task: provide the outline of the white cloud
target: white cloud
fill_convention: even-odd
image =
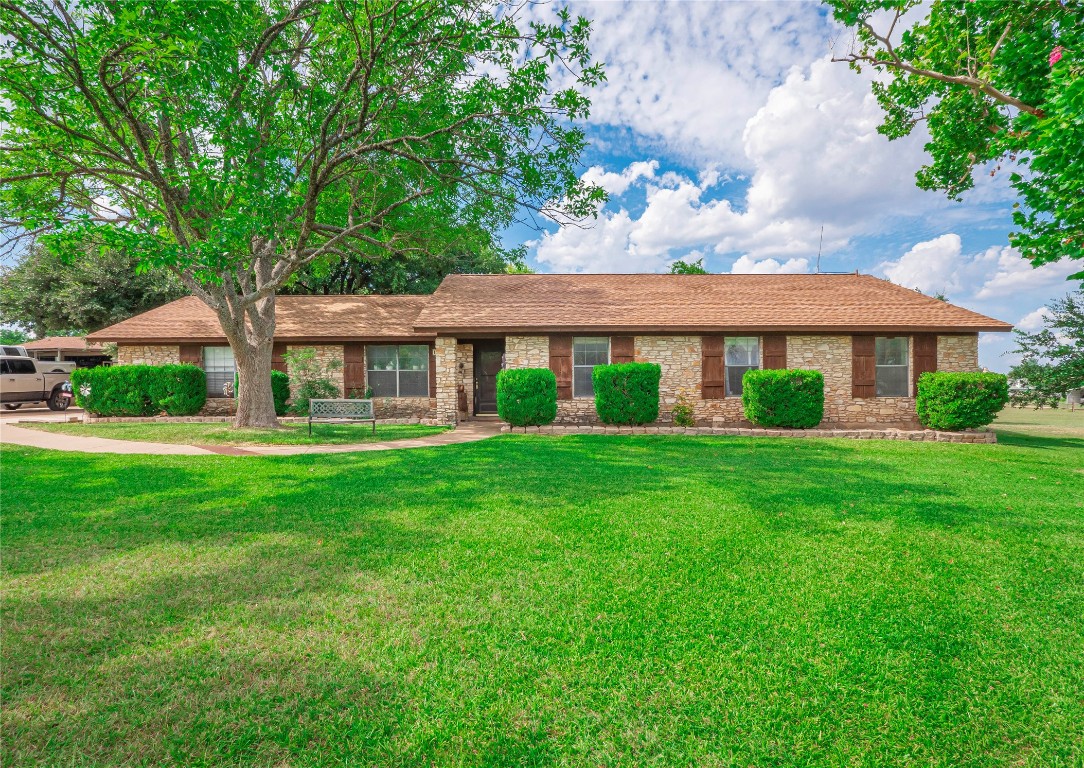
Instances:
[[[928,241],[917,243],[897,261],[883,263],[881,267],[886,277],[896,284],[919,290],[925,293],[949,292],[959,287],[960,263],[962,244],[960,236],[954,233],[949,233]]]
[[[616,2],[570,3],[571,10],[593,20],[591,54],[606,65],[607,82],[592,92],[591,123],[631,130],[646,139],[664,144],[669,152],[697,166],[715,162],[738,168],[749,166],[740,141],[745,124],[763,104],[769,91],[781,82],[791,67],[804,65],[827,51],[833,26],[817,3],[776,1],[768,3]]]
[[[1065,287],[1068,276],[1079,270],[1079,265],[1068,258],[1034,268],[1031,263],[1023,258],[1015,248],[1005,247],[991,247],[975,260],[991,267],[993,273],[984,283],[975,296],[980,299],[993,298],[1031,291]]]
[[[1043,306],[1024,315],[1015,325],[1016,328],[1028,332],[1037,332],[1043,328],[1047,320],[1051,316],[1047,307]]]
[[[635,162],[631,164],[623,171],[619,173],[607,172],[600,166],[591,166],[581,177],[582,181],[600,186],[612,196],[619,196],[625,193],[629,187],[640,179],[653,179],[659,165],[657,160]]]
[[[608,271],[614,263],[658,269],[664,267],[673,251],[697,248],[723,255],[737,254],[751,261],[772,259],[778,266],[815,257],[823,225],[825,253],[844,247],[855,235],[879,233],[889,218],[918,215],[944,203],[941,197],[916,190],[912,177],[921,160],[923,136],[916,135],[890,145],[876,130],[881,111],[869,92],[869,82],[825,57],[814,62],[806,73],[796,69],[767,96],[766,104],[747,121],[742,140],[746,158],[754,167],[743,210],[723,196],[730,178],[722,175],[717,164],[704,167],[696,180],[672,171],[657,175],[657,161],[637,162],[616,173],[592,166],[583,177],[608,187],[616,196],[634,187],[645,187],[645,206],[637,218],[624,208],[604,211],[593,230],[561,230],[536,241],[538,263],[555,270]]]
[[[743,255],[732,266],[731,273],[736,274],[793,274],[809,272],[809,262],[806,258],[792,259],[782,263],[774,259],[767,259],[759,261],[755,261]]]

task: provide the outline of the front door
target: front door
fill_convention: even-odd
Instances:
[[[504,340],[479,340],[474,343],[474,414],[497,414],[496,387],[496,375],[503,368]]]

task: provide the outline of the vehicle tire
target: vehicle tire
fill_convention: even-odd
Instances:
[[[49,409],[53,411],[64,411],[69,407],[71,400],[62,396],[62,391],[59,387],[54,389],[48,400],[46,401]]]
[[[12,411],[16,410],[20,407],[21,403],[7,403],[3,406],[6,410],[10,410]]]

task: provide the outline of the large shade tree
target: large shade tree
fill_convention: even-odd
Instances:
[[[140,270],[138,258],[113,249],[100,249],[89,246],[79,251],[62,254],[42,243],[26,249],[16,264],[0,273],[0,323],[11,324],[32,330],[36,336],[84,334],[118,322],[182,296],[188,293],[175,276],[163,270]]]
[[[525,211],[575,219],[593,214],[605,193],[578,180],[575,170],[585,139],[577,124],[590,108],[586,92],[602,78],[601,68],[589,59],[589,22],[557,10],[549,23],[530,18],[534,5],[508,6],[473,1],[295,0],[173,2],[166,0],[0,0],[0,117],[6,125],[0,155],[0,216],[11,249],[28,239],[50,238],[52,248],[77,248],[90,241],[138,255],[143,265],[167,269],[216,312],[236,358],[241,382],[236,425],[276,426],[269,378],[277,292],[302,267],[322,260],[428,249],[427,232],[442,232],[447,223],[493,231]]]
[[[1084,2],[1077,0],[843,0],[826,0],[837,19],[854,30],[853,45],[835,57],[857,68],[870,67],[888,76],[873,83],[873,91],[886,116],[880,131],[891,139],[910,134],[921,123],[928,129],[930,163],[916,174],[920,188],[944,190],[954,200],[974,185],[976,168],[995,174],[1000,167],[1010,168],[1011,184],[1018,196],[1011,240],[1035,266],[1065,258],[1084,259],[1084,35]],[[1072,277],[1084,279],[1084,270]]]

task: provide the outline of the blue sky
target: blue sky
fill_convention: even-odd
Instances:
[[[981,176],[963,202],[950,202],[943,194],[918,190],[913,176],[924,161],[923,133],[892,142],[876,133],[882,115],[870,93],[870,76],[830,61],[833,49],[843,54],[849,48],[850,34],[836,27],[819,2],[801,1],[647,2],[573,2],[571,9],[594,20],[592,52],[606,65],[607,83],[592,93],[593,108],[587,131],[593,145],[584,158],[583,175],[607,188],[611,199],[597,220],[587,225],[539,232],[517,226],[504,235],[509,245],[528,244],[528,264],[541,272],[664,272],[675,259],[701,258],[712,272],[813,272],[823,226],[822,271],[862,271],[929,293],[943,292],[953,302],[1034,331],[1040,324],[1044,305],[1075,287],[1064,278],[1079,268],[1063,262],[1034,269],[1008,246],[1013,197],[1005,173]],[[980,341],[980,363],[994,370],[1006,370],[1014,358],[1002,354],[1013,345],[1006,334],[984,334]],[[553,6],[539,6],[535,13],[552,14]]]

